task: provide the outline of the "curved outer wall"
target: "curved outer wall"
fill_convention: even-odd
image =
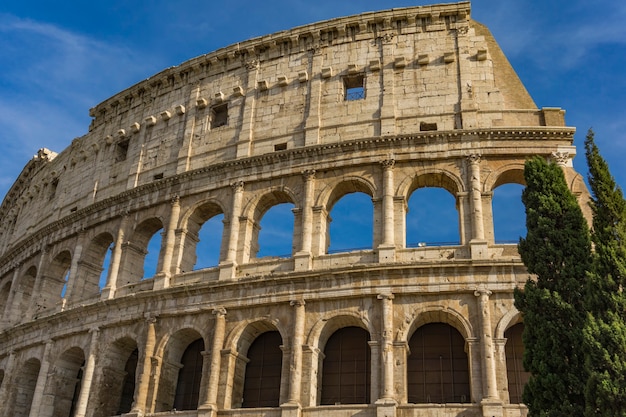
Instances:
[[[512,402],[508,382],[505,331],[522,320],[513,306],[513,289],[528,278],[515,246],[494,243],[491,196],[497,185],[522,182],[523,161],[534,154],[554,159],[563,166],[572,189],[584,202],[588,197],[580,176],[572,170],[574,128],[565,127],[563,109],[537,109],[487,28],[470,19],[469,2],[389,10],[330,20],[246,41],[169,68],[92,108],[89,132],[59,154],[43,149],[27,164],[0,207],[0,304],[3,330],[0,334],[0,403],[5,416],[112,416],[122,409],[130,415],[173,415],[184,353],[193,341],[202,340],[198,407],[175,415],[272,416],[416,415],[520,416],[526,407]],[[409,339],[428,323],[442,323],[462,335],[469,376],[469,396],[439,404],[410,400]],[[323,404],[325,343],[340,329],[361,327],[369,336],[368,399],[358,404]],[[408,197],[420,187],[441,187],[453,194],[459,217],[459,246],[406,248],[405,220]],[[373,205],[373,246],[368,250],[328,254],[330,212],[336,201],[352,191],[369,194]],[[246,407],[244,395],[248,350],[261,335],[279,331],[282,364],[277,375],[278,405],[267,408]],[[268,209],[281,202],[294,204],[293,251],[289,258],[257,258],[259,222]],[[194,270],[199,229],[208,219],[224,214],[219,266]],[[149,239],[157,232],[163,236],[154,277],[144,277],[143,265]],[[119,405],[125,375],[133,375],[128,406]]]

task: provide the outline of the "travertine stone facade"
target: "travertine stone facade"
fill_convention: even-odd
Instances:
[[[0,381],[0,414],[7,416],[112,416],[122,412],[128,415],[234,416],[524,416],[526,407],[511,401],[506,331],[522,320],[513,305],[512,289],[528,278],[514,246],[494,243],[491,192],[503,183],[523,183],[523,161],[532,154],[557,159],[582,202],[588,198],[582,180],[572,167],[574,129],[565,126],[563,109],[537,108],[487,29],[470,18],[470,3],[463,3],[396,9],[335,19],[245,41],[169,68],[93,107],[89,132],[59,154],[42,149],[26,166],[0,206]],[[461,335],[469,392],[452,401],[412,400],[411,339],[433,322]],[[420,187],[441,187],[456,197],[461,243],[455,246],[406,248],[405,220],[408,197]],[[345,328],[366,333],[367,370],[355,379],[367,387],[366,400],[326,403],[331,339]],[[329,212],[340,198],[353,191],[369,194],[373,205],[373,248],[329,255]],[[248,384],[256,340],[278,331],[280,351],[275,385],[276,406],[249,407]],[[294,205],[293,255],[288,258],[257,258],[259,222],[268,209],[285,201]],[[194,271],[199,230],[204,223],[222,213],[224,217],[219,266]],[[173,412],[183,392],[192,344],[199,359],[194,408]],[[147,244],[156,232],[163,235],[154,277],[143,277]],[[99,283],[104,268],[107,282]]]

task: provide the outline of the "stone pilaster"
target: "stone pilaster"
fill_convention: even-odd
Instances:
[[[481,403],[483,407],[483,416],[488,417],[502,416],[502,401],[498,398],[497,385],[497,380],[494,357],[495,353],[491,325],[491,316],[489,298],[492,292],[483,288],[478,288],[474,294],[478,299],[478,305],[480,313],[481,327],[480,343],[481,347],[481,360],[483,395]]]
[[[83,240],[85,237],[85,233],[81,230],[78,235],[77,239],[77,243],[74,250],[71,260],[69,275],[68,277],[66,290],[62,305],[65,306],[67,302],[71,302],[75,296],[74,291],[75,286],[78,279],[78,270],[79,262],[82,256],[83,244]]]
[[[378,255],[380,263],[395,262],[395,240],[394,201],[394,181],[393,168],[395,164],[395,159],[388,159],[380,162],[383,169],[383,202],[382,206],[383,222],[383,235],[382,244],[378,246]]]
[[[52,348],[54,345],[54,341],[50,340],[46,342],[46,343],[36,384],[31,405],[29,417],[37,417],[43,414],[42,405],[43,396],[49,372],[50,364],[50,357]]]
[[[9,354],[4,371],[4,375],[3,382],[0,386],[0,404],[7,404],[10,391],[15,386],[11,382],[15,380],[15,374],[14,376],[15,368],[15,352],[10,350]],[[10,417],[11,410],[4,410],[0,409],[0,416],[6,417]]]
[[[165,237],[165,242],[163,254],[162,269],[157,273],[155,282],[154,289],[160,289],[169,287],[169,282],[171,274],[173,254],[176,241],[176,231],[180,215],[180,199],[178,195],[172,197],[169,220]]]
[[[219,280],[232,279],[236,276],[238,240],[239,234],[240,217],[243,199],[243,194],[244,184],[241,180],[230,184],[233,191],[232,209],[230,217],[230,228],[228,238],[228,244],[226,256],[226,260],[220,264]]]
[[[302,173],[304,181],[304,189],[305,187],[304,200],[302,206],[302,238],[300,251],[294,255],[295,271],[305,270],[310,270],[312,267],[312,258],[311,254],[313,226],[313,210],[312,208],[314,196],[315,178],[315,170],[306,170]]]
[[[382,378],[382,395],[376,403],[390,403],[395,404],[394,375],[394,368],[393,323],[393,304],[394,294],[380,294],[376,297],[382,302],[382,310],[381,319],[382,323],[381,358],[382,364],[381,368]]]
[[[156,317],[148,315],[146,319],[147,326],[146,337],[143,360],[143,365],[140,374],[139,383],[135,390],[135,400],[130,415],[135,416],[142,416],[147,412],[146,408],[151,378],[152,356],[153,356],[156,343],[156,331],[155,329]]]
[[[90,329],[91,337],[91,341],[88,356],[84,368],[81,384],[80,392],[74,417],[85,417],[89,401],[89,397],[91,393],[91,389],[97,356],[99,332],[98,328]]]
[[[470,242],[472,259],[484,259],[488,257],[488,248],[484,232],[484,223],[482,203],[480,164],[481,158],[480,154],[472,154],[467,157],[470,170],[469,174],[470,184],[470,201],[472,225],[472,239]]]
[[[129,218],[128,214],[126,212],[122,217],[114,245],[112,249],[111,259],[110,260],[109,273],[106,286],[102,289],[101,296],[102,300],[113,298],[115,294],[122,255],[122,249],[125,237],[125,233]]]
[[[226,311],[222,306],[214,309],[212,313],[215,315],[215,325],[213,335],[213,340],[211,353],[209,379],[207,386],[206,401],[198,409],[198,417],[215,417],[217,414],[217,401],[221,364],[221,357],[225,334],[225,321]]]

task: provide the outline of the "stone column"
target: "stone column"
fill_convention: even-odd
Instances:
[[[12,382],[15,378],[14,371],[15,373],[15,353],[12,349],[9,353],[9,355],[4,372],[5,372],[3,381],[0,387],[0,404],[7,404],[10,391],[14,386]],[[9,417],[8,415],[12,410],[0,410],[0,416],[5,416]]]
[[[257,59],[250,59],[245,62],[245,67],[247,70],[245,74],[245,88],[248,92],[245,96],[241,130],[239,134],[239,139],[236,145],[236,156],[239,158],[250,156],[252,142],[254,138],[254,129],[256,114],[257,90],[257,86],[260,64]]]
[[[485,241],[484,228],[484,222],[482,204],[481,182],[480,173],[480,164],[481,158],[480,154],[472,154],[467,157],[470,169],[470,203],[472,214],[472,240],[470,241],[472,258],[488,258],[488,253],[487,242]]]
[[[481,329],[480,342],[481,346],[481,350],[483,397],[481,404],[485,405],[490,408],[489,415],[491,415],[491,407],[501,404],[497,391],[497,380],[495,368],[494,348],[491,324],[491,319],[489,297],[492,292],[483,288],[479,288],[473,293],[478,299],[478,306],[480,311]]]
[[[163,254],[163,259],[161,271],[158,272],[156,278],[154,288],[157,289],[165,288],[169,287],[169,279],[171,275],[171,267],[176,237],[176,231],[180,215],[180,199],[178,195],[172,196],[171,204],[171,208],[167,230],[165,236],[165,242]]]
[[[49,249],[47,245],[43,245],[37,269],[37,273],[34,284],[26,318],[31,319],[34,315],[41,293],[41,289],[43,281],[43,272],[44,264],[48,262]]]
[[[112,249],[111,260],[110,258],[109,274],[106,286],[102,289],[101,296],[102,300],[113,298],[117,287],[117,282],[122,254],[122,249],[125,236],[125,230],[127,226],[129,218],[128,213],[125,213],[122,217],[114,245]]]
[[[2,313],[2,320],[7,323],[12,323],[17,321],[25,312],[19,311],[18,306],[13,306],[14,301],[18,286],[18,281],[21,268],[21,264],[14,265],[14,271],[13,276],[11,282],[10,290],[5,307],[4,311]],[[15,317],[17,314],[19,317]]]
[[[395,164],[395,159],[388,159],[380,162],[383,168],[383,202],[382,206],[383,228],[383,233],[382,244],[378,246],[379,252],[379,262],[383,263],[395,261],[395,236],[394,229],[395,225],[394,216],[394,183],[393,168]]]
[[[394,294],[380,294],[376,297],[382,301],[382,312],[381,316],[382,326],[381,354],[382,364],[382,396],[378,402],[381,403],[395,403],[394,380],[393,328],[393,304]]]
[[[212,313],[215,315],[215,325],[213,335],[213,340],[211,354],[211,360],[209,378],[207,386],[206,400],[199,408],[199,416],[206,417],[213,417],[217,415],[217,401],[221,364],[221,353],[224,341],[225,333],[225,317],[227,313],[224,307],[219,307],[214,309]]]
[[[83,245],[82,241],[85,235],[84,231],[80,231],[78,235],[77,242],[74,252],[71,259],[70,269],[67,284],[65,295],[63,301],[63,310],[67,302],[75,298],[74,289],[78,280],[78,268],[79,262],[82,256]]]
[[[77,406],[74,417],[84,417],[87,410],[95,366],[98,346],[99,331],[98,327],[90,330],[91,336],[91,341],[89,349],[89,353],[85,364]]]
[[[235,277],[237,263],[236,262],[238,245],[239,227],[239,216],[240,218],[243,199],[243,190],[244,184],[241,180],[230,184],[233,191],[233,196],[232,209],[230,217],[230,228],[228,242],[228,247],[225,261],[220,264],[220,274],[219,279],[231,279]]]
[[[46,386],[50,363],[50,356],[54,341],[50,340],[46,342],[46,343],[37,380],[31,404],[31,409],[28,417],[37,417],[41,415],[41,408],[44,391]]]
[[[146,320],[147,326],[145,347],[142,367],[138,385],[135,391],[135,401],[132,408],[131,414],[138,415],[144,415],[146,411],[147,397],[150,386],[152,357],[153,356],[156,343],[156,331],[155,329],[156,317],[152,316],[148,316]]]
[[[305,300],[292,300],[289,304],[295,308],[294,314],[293,343],[291,359],[290,374],[289,396],[288,401],[289,404],[300,406],[301,402],[300,396],[301,392],[303,353],[302,347],[304,342],[305,312]]]
[[[299,252],[294,255],[295,271],[304,270],[310,270],[312,267],[312,256],[311,252],[312,244],[313,220],[313,211],[312,207],[314,202],[315,170],[311,169],[302,172],[305,187],[304,198],[302,205],[302,236],[301,247]]]

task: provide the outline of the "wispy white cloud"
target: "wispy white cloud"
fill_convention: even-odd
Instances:
[[[0,196],[4,194],[30,156],[43,146],[59,151],[65,148],[74,137],[80,136],[87,132],[89,122],[88,109],[104,99],[154,72],[150,67],[150,60],[133,52],[125,46],[111,44],[46,23],[0,13],[0,92],[0,141],[3,145],[3,153],[0,157],[3,166],[0,181]],[[162,67],[159,62],[155,67]]]

